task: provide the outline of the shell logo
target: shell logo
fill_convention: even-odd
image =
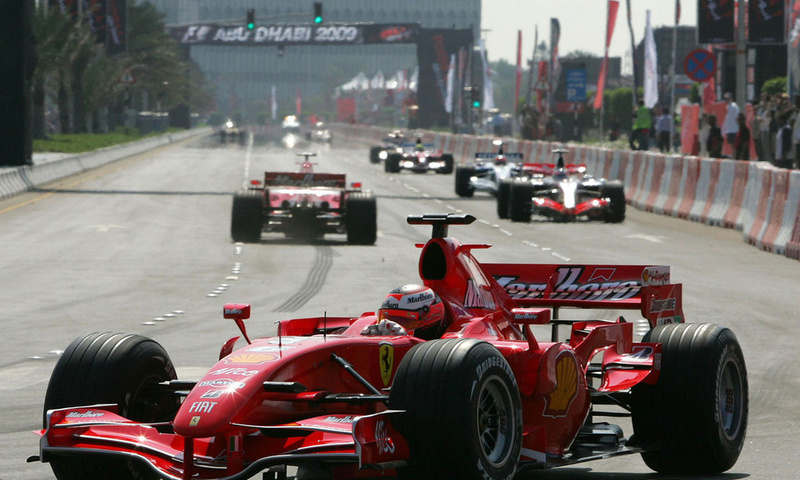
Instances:
[[[265,353],[251,353],[249,354],[240,354],[227,357],[224,359],[226,363],[237,364],[255,365],[277,360],[279,358],[277,355]]]
[[[545,396],[545,407],[543,416],[552,417],[565,417],[578,392],[578,365],[573,353],[567,351],[562,351],[558,356],[556,362],[556,376],[557,386],[551,393]]]

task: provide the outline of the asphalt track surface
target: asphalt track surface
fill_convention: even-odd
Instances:
[[[0,202],[0,327],[2,331],[0,353],[0,480],[53,480],[48,464],[26,463],[27,456],[38,454],[38,438],[31,432],[40,427],[43,399],[51,371],[61,351],[75,338],[99,330],[142,334],[160,342],[170,354],[181,379],[196,379],[213,364],[224,341],[239,334],[232,321],[221,319],[224,302],[251,302],[253,315],[248,323],[250,336],[273,335],[278,319],[322,315],[355,315],[378,308],[387,291],[418,280],[416,243],[427,240],[431,227],[407,225],[406,215],[436,212],[465,212],[479,218],[472,226],[451,226],[450,234],[465,242],[494,244],[493,248],[475,253],[479,260],[499,262],[671,264],[673,281],[684,283],[684,310],[687,321],[717,323],[730,327],[741,342],[747,363],[750,389],[750,418],[745,447],[736,466],[718,479],[797,479],[800,465],[800,368],[800,263],[744,244],[741,233],[629,209],[626,221],[618,226],[595,223],[554,224],[538,221],[524,225],[497,218],[494,198],[481,193],[467,200],[454,195],[454,175],[385,174],[381,165],[369,164],[366,145],[300,145],[290,150],[276,144],[256,145],[220,144],[215,136],[169,146]],[[348,181],[359,181],[378,196],[378,239],[376,246],[350,246],[334,234],[314,243],[291,243],[279,235],[264,235],[260,244],[234,245],[229,236],[232,194],[250,178],[260,178],[265,170],[295,171],[296,153],[308,149],[318,151],[316,170],[347,174]],[[518,478],[594,480],[669,478],[652,473],[636,454],[547,471],[520,474]],[[608,319],[608,312],[588,312],[589,316]]]

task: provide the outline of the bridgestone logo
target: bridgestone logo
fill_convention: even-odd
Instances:
[[[676,298],[669,298],[662,300],[656,300],[652,301],[650,311],[653,313],[655,313],[674,310],[676,307]]]
[[[499,368],[506,372],[516,386],[515,377],[507,361],[501,357],[493,356],[486,359],[477,366],[476,373],[477,378],[482,378],[488,369],[495,367]]]

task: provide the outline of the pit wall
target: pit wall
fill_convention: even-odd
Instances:
[[[705,158],[684,155],[609,149],[601,147],[504,138],[507,152],[522,152],[527,163],[555,163],[553,148],[566,147],[565,162],[586,164],[588,172],[599,178],[618,179],[624,182],[627,202],[637,209],[741,231],[745,241],[763,250],[800,260],[800,171],[781,169],[763,162]],[[465,164],[474,159],[476,152],[490,152],[496,149],[491,142],[496,138],[436,132],[424,132],[423,141],[454,155],[457,164]],[[368,145],[379,145],[389,131],[384,127],[373,127],[357,125],[337,125],[334,142],[343,139]]]

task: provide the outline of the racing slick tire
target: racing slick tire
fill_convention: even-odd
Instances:
[[[626,200],[623,183],[619,181],[610,181],[601,187],[599,195],[603,198],[608,198],[610,203],[607,208],[603,213],[603,221],[607,223],[620,223],[624,221],[626,208]]]
[[[355,192],[348,195],[346,202],[345,224],[348,244],[357,245],[373,245],[377,237],[377,209],[376,200],[371,192]]]
[[[384,160],[384,169],[386,173],[399,173],[401,169],[400,166],[400,162],[402,159],[402,155],[396,154],[391,154]]]
[[[514,222],[530,222],[532,210],[532,199],[534,191],[534,186],[526,182],[515,182],[510,185],[508,214],[510,219]]]
[[[465,167],[458,166],[455,171],[455,193],[461,197],[473,197],[475,190],[471,183],[470,178],[474,175],[475,171],[474,167],[464,166]]]
[[[442,154],[441,158],[445,165],[438,170],[437,169],[437,173],[444,174],[452,174],[454,170],[455,162],[452,154]]]
[[[234,194],[232,209],[231,224],[231,234],[232,238],[235,242],[256,243],[260,241],[264,221],[263,216],[263,198],[261,190],[255,190],[243,189]]]
[[[641,455],[647,466],[658,472],[673,475],[715,475],[730,469],[738,458],[744,443],[748,417],[748,384],[745,363],[741,348],[733,332],[727,328],[712,324],[667,324],[656,327],[644,336],[643,342],[661,343],[662,347],[660,376],[655,384],[640,383],[631,389],[631,409],[634,434],[633,443],[645,449]]]
[[[379,163],[380,159],[379,155],[383,148],[379,146],[375,146],[370,148],[369,155],[369,159],[371,163]]]
[[[472,480],[509,479],[514,475],[520,455],[523,428],[519,390],[514,374],[502,354],[489,343],[473,339],[435,339],[415,346],[400,361],[390,393],[389,408],[406,411],[402,424],[398,428],[408,442],[410,453],[408,467],[397,470],[401,478],[424,480],[451,478]]]
[[[509,218],[509,207],[510,191],[513,180],[511,179],[502,179],[498,185],[496,196],[497,206],[497,214],[500,219],[505,219]]]
[[[44,402],[45,422],[48,410],[83,405],[114,404],[119,405],[119,415],[138,422],[167,422],[172,420],[180,407],[180,397],[167,393],[159,393],[155,387],[158,383],[177,379],[174,366],[164,348],[154,340],[138,335],[106,332],[91,334],[73,341],[62,354],[51,375]],[[147,467],[133,459],[104,456],[68,456],[52,455],[48,460],[55,475],[60,480],[104,480],[108,479],[131,480],[156,479],[160,477]]]

